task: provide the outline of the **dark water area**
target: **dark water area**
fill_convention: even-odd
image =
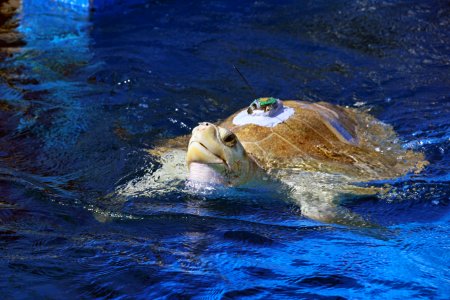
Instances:
[[[312,299],[448,299],[450,295],[450,214],[449,210],[450,180],[450,6],[448,1],[152,1],[121,4],[94,11],[51,1],[2,1],[0,24],[0,283],[0,299]],[[301,217],[298,206],[281,194],[225,193],[213,198],[187,192],[185,188],[137,190],[129,193],[118,193],[157,171],[161,164],[146,151],[166,139],[189,133],[200,121],[219,121],[250,103],[254,97],[232,66],[236,64],[260,96],[328,102],[363,109],[394,127],[404,148],[423,152],[430,163],[423,172],[379,183],[393,186],[387,194],[348,202],[344,205],[381,226],[373,229],[320,223]]]

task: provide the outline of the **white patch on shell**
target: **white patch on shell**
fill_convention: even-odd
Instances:
[[[274,127],[280,123],[285,121],[291,117],[294,113],[294,109],[290,107],[283,106],[280,112],[274,116],[269,116],[269,113],[261,110],[255,110],[252,114],[248,114],[246,109],[242,111],[234,117],[233,122],[234,125],[240,125],[238,126],[249,124],[254,124],[259,126],[268,127]]]

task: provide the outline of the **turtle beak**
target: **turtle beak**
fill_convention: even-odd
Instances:
[[[226,164],[223,158],[223,150],[220,143],[216,132],[216,128],[213,124],[209,123],[202,123],[193,129],[191,139],[190,139],[186,158],[188,166],[193,162],[205,164]]]

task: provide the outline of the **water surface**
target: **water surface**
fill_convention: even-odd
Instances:
[[[128,298],[320,299],[413,298],[449,299],[450,281],[449,195],[450,105],[449,66],[450,62],[449,5],[442,1],[194,1],[158,1],[140,2],[89,12],[83,7],[25,0],[17,14],[8,17],[13,38],[1,43],[0,92],[0,292],[5,299]],[[386,195],[345,202],[346,207],[383,226],[371,229],[325,224],[302,218],[296,205],[281,193],[242,192],[211,197],[186,192],[184,188],[119,195],[117,189],[154,173],[161,166],[146,150],[165,139],[188,133],[198,122],[220,120],[249,104],[254,97],[231,65],[239,66],[258,95],[326,102],[364,109],[396,129],[403,147],[424,152],[430,164],[422,173],[386,181],[394,188]]]

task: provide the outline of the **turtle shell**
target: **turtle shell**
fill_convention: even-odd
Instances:
[[[283,101],[284,106],[294,108],[294,114],[285,121],[273,127],[266,127],[250,124],[237,126],[233,123],[233,119],[240,111],[227,118],[220,126],[225,127],[235,133],[247,152],[263,168],[268,171],[276,169],[297,169],[311,171],[320,171],[343,174],[368,180],[396,177],[411,171],[419,171],[425,164],[423,154],[403,149],[397,140],[397,136],[391,127],[377,120],[365,112],[321,102],[315,103],[296,101]]]

